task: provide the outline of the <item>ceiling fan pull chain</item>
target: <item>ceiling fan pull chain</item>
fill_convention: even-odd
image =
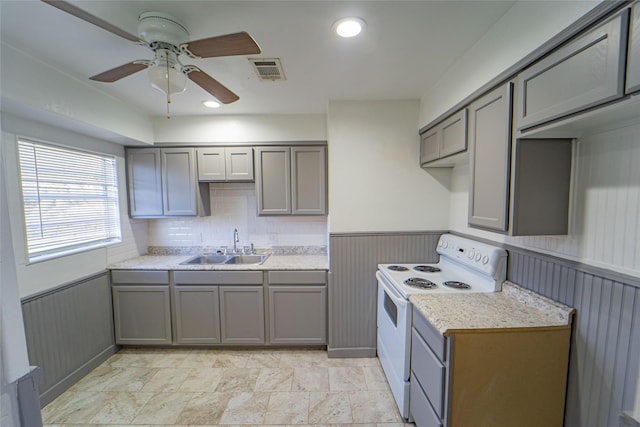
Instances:
[[[167,87],[167,119],[170,119],[170,106],[169,104],[171,103],[170,90],[171,87],[170,82],[169,61],[169,56],[167,51],[165,51],[166,59],[166,65]]]

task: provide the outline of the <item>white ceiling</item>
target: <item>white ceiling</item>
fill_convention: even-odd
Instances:
[[[282,82],[260,82],[245,56],[191,60],[183,60],[198,66],[240,96],[240,100],[216,110],[205,109],[200,102],[211,97],[192,82],[188,82],[186,92],[173,96],[171,115],[326,113],[329,100],[369,100],[418,99],[513,5],[514,1],[479,0],[419,1],[150,1],[71,1],[77,6],[133,34],[137,34],[137,17],[144,11],[158,11],[171,14],[187,26],[192,40],[241,31],[248,31],[261,47],[263,53],[254,57],[281,59],[287,80]],[[153,116],[165,115],[165,95],[149,87],[146,72],[140,72],[114,83],[91,82],[88,77],[136,59],[152,59],[151,51],[36,0],[1,1],[1,40],[42,60],[114,97],[127,101]],[[344,16],[359,16],[367,22],[367,30],[354,39],[342,39],[331,32],[332,23]]]

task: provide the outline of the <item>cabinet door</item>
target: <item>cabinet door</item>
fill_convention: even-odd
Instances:
[[[467,109],[465,108],[446,120],[439,126],[441,129],[441,134],[439,150],[439,156],[440,158],[466,150],[467,146]]]
[[[512,83],[509,82],[474,102],[469,108],[470,180],[469,203],[469,225],[501,231],[507,231],[507,218],[509,186],[509,175],[511,128]]]
[[[640,90],[640,3],[636,3],[632,8],[629,39],[626,87],[626,93],[631,93]]]
[[[269,296],[270,340],[271,344],[326,344],[326,286],[269,286]]]
[[[175,325],[175,335],[177,344],[215,344],[220,343],[220,322],[218,288],[217,286],[175,286],[174,291]]]
[[[206,182],[225,181],[226,179],[226,173],[225,148],[198,148],[197,150],[198,180]]]
[[[162,181],[164,192],[164,216],[193,216],[198,215],[196,193],[196,171],[195,152],[193,148],[170,148],[161,150],[162,162]]]
[[[225,148],[226,174],[226,181],[254,181],[253,149],[250,147],[246,147],[242,148]]]
[[[256,149],[256,189],[258,201],[258,214],[263,215],[276,214],[274,215],[291,214],[291,172],[290,147],[261,147]]]
[[[129,213],[131,217],[154,216],[163,216],[163,206],[160,150],[155,148],[147,148],[145,149],[127,149],[127,169],[129,204]]]
[[[325,147],[291,147],[291,162],[292,214],[297,215],[324,215],[327,213],[326,206],[327,195],[326,176],[326,152]]]
[[[264,305],[264,296],[262,286],[219,286],[220,298],[221,338],[223,344],[264,344],[265,340]]]
[[[161,345],[172,344],[169,286],[146,286],[112,286],[116,343],[126,345]]]
[[[439,129],[441,129],[437,126],[429,130],[421,135],[420,156],[420,161],[421,165],[437,159],[439,158],[440,134]]]
[[[599,104],[621,97],[623,93],[625,56],[626,26],[629,13],[625,13],[612,19],[554,52],[521,73],[518,77],[518,92],[517,125],[520,130],[580,111]]]

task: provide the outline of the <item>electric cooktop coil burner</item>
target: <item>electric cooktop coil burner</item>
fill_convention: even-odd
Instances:
[[[468,284],[463,282],[455,281],[445,281],[442,285],[452,288],[462,290],[470,289],[472,287]]]
[[[408,269],[407,267],[396,265],[392,265],[387,267],[389,270],[396,271],[407,271]]]
[[[438,286],[434,283],[426,279],[422,278],[421,278],[412,277],[405,280],[404,283],[405,284],[409,286],[424,289],[433,289],[437,287]]]
[[[426,265],[418,265],[413,268],[413,269],[420,272],[425,272],[429,273],[440,272],[441,270],[440,268],[432,266]]]

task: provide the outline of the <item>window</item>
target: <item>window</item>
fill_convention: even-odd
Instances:
[[[20,139],[18,143],[21,181],[29,262],[37,261],[103,246],[121,241],[116,164],[114,157]]]

